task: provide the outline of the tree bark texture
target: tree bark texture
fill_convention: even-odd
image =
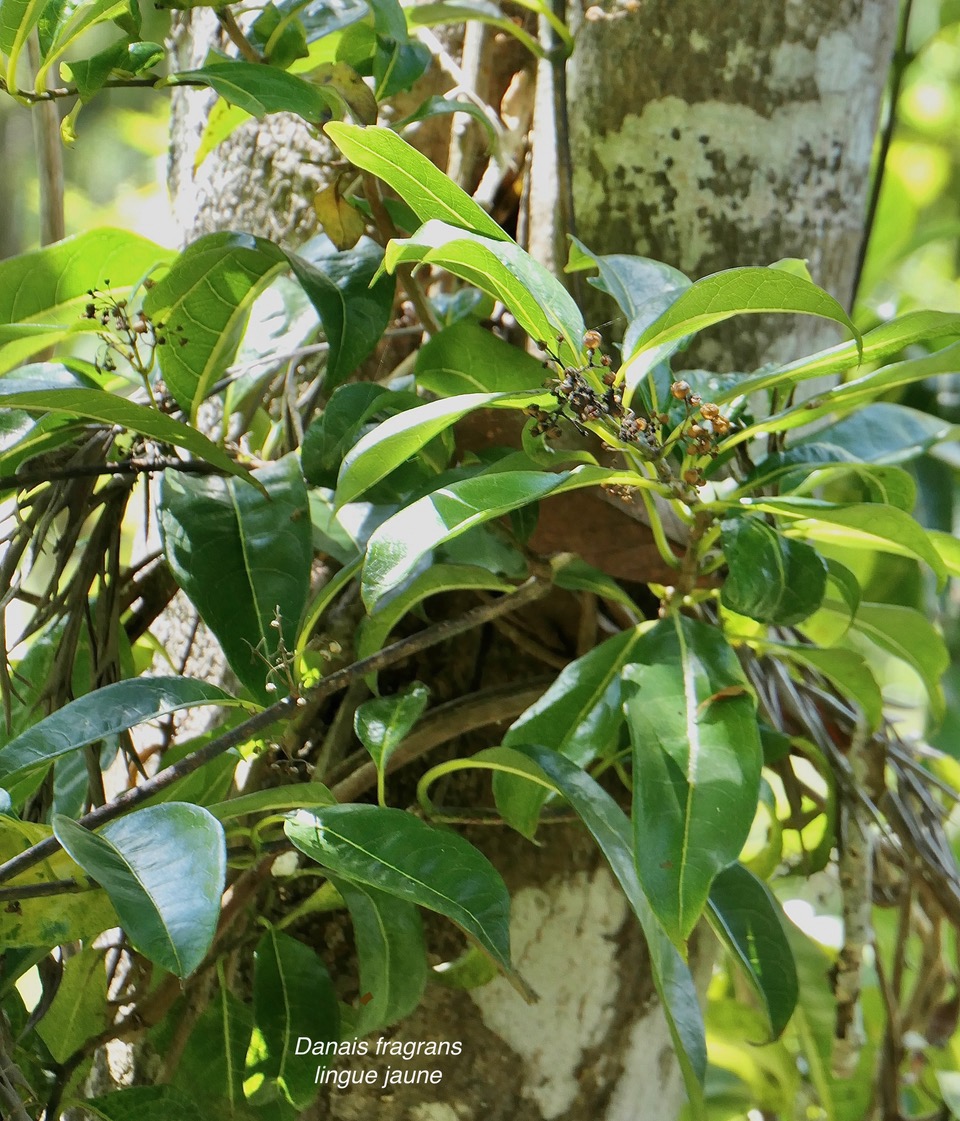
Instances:
[[[874,135],[896,33],[897,0],[711,0],[606,0],[599,6],[576,0],[567,16],[577,38],[568,69],[569,134],[578,236],[595,253],[634,253],[670,263],[695,279],[732,266],[769,264],[785,257],[807,258],[813,279],[849,307],[861,241]],[[745,324],[742,318],[710,330],[690,361],[715,369],[750,369],[762,362],[787,360],[837,340],[837,328],[815,319],[771,317]],[[531,214],[548,212],[554,181],[532,183]],[[597,301],[593,315],[609,315],[610,304]]]

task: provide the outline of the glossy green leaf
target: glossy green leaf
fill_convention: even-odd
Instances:
[[[388,1026],[410,1015],[419,1003],[426,985],[428,966],[421,918],[413,903],[365,884],[334,877],[333,881],[346,903],[351,915],[359,964],[361,999],[368,998],[358,1009],[354,1031],[360,1036]]]
[[[301,460],[304,477],[311,486],[335,488],[339,471],[345,456],[358,440],[360,434],[372,417],[385,410],[391,391],[377,384],[361,382],[340,386],[334,391],[322,413],[307,428],[301,448]]]
[[[431,264],[445,269],[502,302],[532,340],[554,344],[558,338],[565,342],[570,359],[580,360],[584,325],[581,313],[565,288],[547,269],[514,243],[471,232],[439,220],[430,220],[407,239],[391,241],[386,247],[385,266],[390,271],[403,264]]]
[[[935,530],[928,530],[928,535],[932,544],[939,554],[944,565],[950,575],[955,577],[960,576],[960,540],[956,537],[944,532]]]
[[[703,1081],[706,1073],[706,1047],[702,1016],[693,979],[686,964],[661,927],[639,882],[632,852],[629,820],[612,798],[589,774],[551,749],[536,745],[527,745],[518,749],[535,761],[574,809],[601,849],[642,928],[648,947],[654,984],[675,1046],[689,1099],[696,1115],[701,1113]]]
[[[225,885],[226,851],[222,827],[204,808],[184,803],[168,803],[141,809],[112,822],[96,833],[61,815],[54,815],[54,833],[64,848],[90,876],[105,889],[130,940],[149,960],[183,979],[197,968],[211,945],[220,911],[220,900]]]
[[[336,875],[361,883],[437,912],[452,920],[487,952],[522,993],[526,991],[510,965],[509,934],[509,897],[500,875],[477,849],[456,833],[430,825],[403,811],[367,805],[340,805],[308,813],[301,811],[285,825],[287,835],[297,848]]]
[[[412,124],[437,116],[458,113],[467,114],[479,123],[486,133],[491,150],[495,150],[498,142],[497,132],[493,122],[481,106],[465,98],[449,98],[435,95],[428,98],[418,106],[416,110],[395,124],[394,128],[399,131]],[[504,19],[504,24],[512,22]]]
[[[540,388],[545,375],[542,363],[517,347],[510,345],[470,320],[455,323],[431,338],[418,353],[414,372],[419,386],[441,397],[451,397],[458,394],[515,392]]]
[[[779,905],[765,884],[741,864],[736,863],[720,872],[714,881],[709,894],[708,914],[712,927],[737,961],[760,1001],[770,1025],[772,1039],[779,1038],[793,1014],[798,998],[798,979],[793,955],[785,934]]]
[[[189,678],[141,677],[104,686],[67,704],[17,736],[0,749],[0,783],[7,783],[33,769],[48,764],[60,756],[136,726],[194,706],[238,704],[236,700],[217,686]]]
[[[266,114],[286,111],[296,114],[311,124],[319,125],[328,117],[334,105],[321,88],[300,77],[274,66],[240,60],[232,60],[172,74],[166,79],[169,85],[200,84],[210,87],[226,101],[261,119]]]
[[[0,407],[56,416],[65,419],[80,419],[97,422],[110,427],[115,425],[187,451],[193,456],[230,475],[247,479],[248,471],[200,432],[153,408],[138,404],[118,395],[81,385],[76,377],[59,365],[44,363],[25,366],[0,380]]]
[[[37,1030],[56,1062],[63,1063],[88,1040],[108,1027],[107,990],[107,978],[103,951],[86,946],[63,962],[63,974],[52,1003],[40,1022]]]
[[[245,1061],[250,1044],[252,1028],[251,1008],[227,989],[221,972],[220,981],[213,998],[199,1018],[174,1073],[172,1081],[174,1086],[197,1103],[206,1121],[260,1121],[248,1106],[244,1093]],[[175,1027],[177,1007],[162,1023],[161,1029],[171,1030]],[[168,1115],[156,1121],[172,1121]]]
[[[267,494],[229,480],[166,475],[160,494],[160,524],[169,564],[179,584],[220,643],[235,674],[257,700],[266,701],[272,690],[267,686],[284,682],[282,667],[276,666],[282,650],[293,651],[309,590],[312,544],[307,494],[296,457],[288,456],[253,473]]]
[[[890,505],[910,513],[916,503],[916,485],[912,476],[901,468],[861,461],[867,456],[858,457],[844,447],[818,439],[808,443],[800,443],[783,452],[766,457],[746,479],[741,489],[745,491],[755,491],[775,485],[779,494],[809,494],[819,488],[839,483],[841,495]]]
[[[826,427],[821,427],[810,438],[830,444],[848,451],[862,461],[878,464],[892,464],[910,461],[939,442],[956,437],[960,428],[927,413],[890,402],[879,402],[856,407],[855,412]]]
[[[515,586],[485,568],[454,564],[434,564],[418,576],[400,592],[375,608],[372,613],[361,621],[358,633],[357,656],[363,658],[382,648],[387,637],[402,617],[430,596],[452,590],[478,589],[509,593]]]
[[[499,746],[482,750],[465,758],[457,757],[432,767],[422,776],[417,785],[417,799],[425,815],[429,818],[434,817],[437,812],[428,794],[429,788],[437,781],[456,771],[474,769],[493,771],[494,776],[507,775],[537,786],[548,793],[554,792],[550,783],[544,778],[540,767],[524,754],[510,747]],[[509,811],[503,814],[505,822],[523,833],[522,822],[512,820]]]
[[[23,48],[31,32],[38,22],[46,4],[46,0],[0,0],[0,50],[8,56],[5,78],[7,91],[15,91],[19,88],[17,84],[18,64]]]
[[[667,311],[650,325],[637,340],[631,361],[642,352],[658,348],[739,314],[775,312],[812,315],[830,319],[841,324],[855,335],[856,345],[860,345],[860,334],[841,305],[824,290],[802,278],[777,268],[743,267],[717,273],[696,282],[671,304]]]
[[[389,418],[359,440],[344,458],[337,485],[337,504],[341,507],[352,501],[413,456],[435,437],[469,413],[479,408],[506,408],[521,409],[544,394],[526,393],[485,393],[469,394],[431,402],[399,413]]]
[[[169,260],[174,254],[155,243],[126,231],[102,227],[0,263],[0,325],[17,325],[22,328],[40,324],[50,330],[23,335],[0,346],[0,372],[5,372],[62,337],[77,324],[90,322],[81,320],[81,314],[89,300],[88,289],[108,291],[118,298],[124,296],[159,264]],[[6,342],[0,330],[0,344]]]
[[[335,804],[336,800],[328,787],[321,783],[312,781],[262,789],[210,805],[207,810],[222,823],[249,815],[301,808]]]
[[[111,75],[135,77],[159,64],[165,57],[165,50],[160,44],[151,42],[138,42],[130,43],[120,40],[90,58],[61,64],[61,73],[75,84],[81,101],[87,102],[100,90]]]
[[[624,721],[621,692],[621,671],[632,659],[636,647],[649,623],[614,635],[565,667],[547,691],[511,725],[503,739],[505,747],[532,743],[551,748],[582,767],[616,748]],[[507,821],[527,837],[532,837],[536,831],[540,811],[546,796],[543,790],[525,780],[498,773],[492,781],[496,804]]]
[[[506,471],[467,478],[418,499],[382,524],[369,539],[362,580],[362,596],[369,609],[389,590],[397,586],[433,548],[475,526],[549,495],[606,482],[624,482],[623,474],[601,468],[581,466],[569,471],[555,474],[533,471]],[[635,484],[638,480],[632,474],[629,481]]]
[[[358,738],[369,753],[377,768],[379,802],[384,805],[384,778],[390,758],[423,714],[429,701],[430,689],[416,681],[407,689],[391,696],[377,697],[358,706],[354,716],[354,729]]]
[[[626,715],[633,749],[633,810],[634,850],[639,878],[652,907],[675,944],[683,945],[702,913],[715,875],[737,858],[751,828],[757,807],[762,756],[755,707],[737,658],[718,628],[675,614],[659,623],[642,637],[634,652],[634,662],[623,670]]]
[[[302,1036],[324,1041],[339,1041],[339,1008],[332,982],[326,967],[315,951],[301,942],[271,927],[263,934],[254,952],[253,1000],[255,1028],[260,1032],[263,1050],[257,1069],[258,1073],[275,1084],[286,1099],[299,1109],[304,1109],[312,1102],[318,1091],[314,1080],[316,1064],[307,1062],[294,1051],[297,1039]]]
[[[829,375],[867,363],[875,364],[901,352],[911,344],[939,337],[960,335],[960,314],[936,311],[914,311],[888,321],[868,332],[862,337],[862,353],[856,340],[840,344],[815,354],[763,373],[739,383],[736,387],[715,397],[716,403],[721,404],[735,397],[747,395],[779,385],[789,386],[811,378]]]
[[[34,85],[38,91],[46,88],[48,75],[55,64],[85,31],[102,22],[120,19],[130,11],[130,0],[55,0],[45,6],[37,27],[43,64],[37,70]]]
[[[83,1101],[83,1111],[102,1121],[168,1121],[173,1116],[179,1121],[208,1121],[189,1097],[179,1090],[167,1085],[133,1087]]]
[[[638,616],[642,614],[631,597],[615,579],[576,556],[571,554],[560,554],[551,560],[555,585],[573,591],[585,591],[612,602],[620,603]]]
[[[498,5],[482,0],[436,0],[406,9],[407,17],[411,27],[428,27],[447,24],[460,24],[471,19],[486,24],[517,39],[537,58],[544,57],[544,50],[536,39],[525,30],[521,24],[505,16]]]
[[[293,61],[308,56],[308,50],[304,26],[298,18],[281,11],[274,3],[268,2],[249,29],[248,36],[251,42],[270,64],[285,70]]]
[[[438,169],[432,162],[388,128],[361,127],[341,122],[330,122],[323,130],[354,165],[377,176],[390,186],[415,212],[423,222],[436,218],[467,230],[472,230],[496,241],[509,242],[509,237],[491,217],[465,192]]]
[[[862,655],[854,651],[837,647],[823,649],[809,644],[795,645],[771,643],[764,645],[779,657],[788,659],[810,667],[825,677],[863,712],[871,732],[878,728],[883,718],[883,699],[878,684],[869,664]]]
[[[944,703],[941,680],[950,663],[949,652],[942,637],[924,614],[910,607],[884,603],[861,603],[851,629],[852,634],[861,634],[886,652],[906,663],[920,676],[929,696],[934,719],[939,721],[944,715]]]
[[[855,548],[869,548],[898,555],[915,557],[927,563],[942,584],[946,579],[947,573],[939,554],[924,529],[906,512],[890,505],[871,503],[835,504],[819,500],[799,497],[786,497],[778,499],[740,499],[739,507],[775,515],[789,533],[844,547]]]
[[[384,253],[370,238],[362,238],[355,247],[344,252],[333,252],[313,256],[308,260],[291,252],[288,256],[293,272],[320,316],[329,347],[324,385],[331,390],[342,383],[374,349],[389,321],[394,300],[395,282],[391,277],[377,275]]]
[[[822,603],[826,587],[827,564],[811,546],[784,537],[760,517],[727,518],[722,524],[721,542],[729,571],[721,590],[721,601],[731,610],[761,622],[789,626],[812,614]]]
[[[284,254],[267,240],[240,233],[215,233],[201,237],[186,248],[159,282],[151,288],[144,302],[145,311],[156,321],[163,321],[168,343],[158,349],[159,364],[167,387],[182,408],[195,418],[197,409],[234,358],[254,298],[287,263]]]

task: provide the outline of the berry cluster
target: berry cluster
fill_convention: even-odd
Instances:
[[[89,298],[81,318],[97,321],[104,330],[100,335],[105,347],[96,362],[96,368],[110,372],[116,369],[115,355],[119,355],[137,371],[145,375],[152,367],[156,347],[165,345],[171,340],[184,347],[188,341],[179,328],[168,329],[162,322],[154,322],[141,309],[134,312],[129,308],[127,300],[96,289],[88,289]],[[109,287],[110,280],[104,282]]]

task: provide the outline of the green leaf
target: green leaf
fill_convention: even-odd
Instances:
[[[623,474],[601,468],[581,466],[570,471],[554,474],[535,471],[506,471],[467,478],[425,496],[400,511],[381,525],[369,539],[361,584],[363,600],[369,609],[388,591],[398,585],[430,550],[470,528],[549,495],[603,483],[625,481]],[[634,485],[639,481],[632,473],[629,481]]]
[[[785,538],[760,518],[747,516],[723,521],[721,539],[729,573],[721,589],[721,601],[731,610],[761,622],[789,626],[811,615],[822,603],[826,587],[827,565],[812,546]]]
[[[233,476],[245,479],[250,478],[247,469],[229,457],[227,453],[198,431],[153,408],[138,404],[112,393],[80,385],[77,378],[61,366],[44,363],[25,366],[0,380],[0,407],[73,419],[93,420],[109,427],[116,425],[163,443],[182,448],[198,459]]]
[[[165,56],[164,48],[159,43],[147,42],[128,43],[121,40],[88,59],[70,61],[69,65],[61,62],[61,71],[66,79],[75,83],[81,102],[88,102],[113,74],[135,77],[161,62]]]
[[[384,778],[390,758],[423,714],[429,699],[429,688],[415,681],[407,690],[392,696],[375,698],[360,705],[355,712],[354,721],[355,733],[371,756],[377,769],[379,803],[384,804]]]
[[[295,276],[319,314],[329,347],[324,385],[330,389],[341,384],[374,349],[389,321],[395,292],[395,280],[378,274],[384,253],[370,238],[364,238],[353,248],[341,253],[331,252],[305,259],[292,253],[287,255]]]
[[[200,84],[210,87],[225,100],[258,118],[267,114],[286,111],[296,114],[311,124],[320,125],[329,117],[333,103],[323,89],[289,72],[270,65],[237,60],[231,60],[169,75],[166,81],[168,85]]]
[[[325,965],[311,948],[271,927],[264,933],[255,950],[253,989],[254,1023],[262,1038],[263,1052],[256,1071],[268,1080],[275,1083],[286,1099],[299,1109],[305,1109],[317,1095],[318,1089],[314,1081],[315,1068],[295,1053],[296,1040],[302,1036],[325,1041],[339,1041],[339,1007],[331,979]]]
[[[463,113],[469,115],[481,125],[486,132],[491,150],[496,150],[498,138],[493,122],[481,106],[465,98],[449,98],[433,95],[420,104],[415,111],[393,125],[399,131],[412,124],[437,116],[455,113]],[[502,19],[503,23],[515,27],[510,20]]]
[[[330,122],[323,129],[342,152],[354,165],[377,176],[391,187],[416,213],[421,220],[439,219],[467,230],[473,230],[496,241],[509,242],[509,237],[493,219],[465,192],[444,174],[429,160],[389,128],[363,127],[340,122]]]
[[[153,678],[141,677],[104,686],[69,703],[20,734],[0,749],[0,782],[7,783],[38,767],[45,766],[62,755],[149,721],[155,720],[187,708],[203,705],[230,705],[239,703],[217,686],[189,678]]]
[[[18,908],[0,907],[0,945],[7,947],[45,947],[51,949],[66,942],[93,939],[104,930],[117,925],[117,916],[105,893],[100,890],[86,890],[20,900]],[[49,826],[20,820],[6,813],[0,813],[0,862],[4,862],[24,852],[31,846],[49,840],[53,834]],[[87,882],[77,864],[65,852],[56,851],[48,858],[13,879],[9,886],[44,884],[71,879],[84,887]]]
[[[460,321],[446,328],[430,339],[418,353],[414,372],[419,386],[441,397],[451,397],[458,394],[514,392],[541,388],[545,372],[540,362],[522,350],[505,342],[489,331],[470,321]]]
[[[180,1091],[169,1085],[133,1087],[83,1101],[82,1106],[83,1111],[103,1121],[166,1121],[173,1116],[180,1121],[207,1121],[194,1103]]]
[[[341,878],[332,878],[351,914],[359,963],[361,998],[370,997],[359,1008],[354,1029],[357,1035],[363,1035],[391,1025],[411,1014],[420,1002],[429,973],[420,915],[413,903],[364,884]]]
[[[122,297],[157,265],[171,259],[172,253],[153,242],[126,231],[103,227],[69,238],[39,250],[0,262],[0,325],[43,326],[47,331],[29,333],[0,346],[0,373],[7,371],[66,335],[76,324],[90,324],[80,316],[89,300],[88,289],[108,291],[116,297]],[[0,344],[6,341],[0,330]]]
[[[292,18],[284,13],[273,3],[269,1],[251,26],[248,35],[251,42],[271,65],[284,69],[297,59],[307,57],[308,53],[305,30],[301,21],[294,14]]]
[[[675,614],[659,623],[642,637],[635,651],[635,662],[624,669],[625,710],[633,749],[633,806],[634,850],[639,878],[652,907],[675,944],[682,945],[698,921],[716,875],[737,858],[751,828],[758,801],[762,754],[754,703],[737,659],[718,628]]]
[[[220,823],[256,813],[271,813],[276,811],[335,804],[336,800],[328,788],[320,782],[304,782],[286,786],[266,788],[232,798],[209,806],[209,811]]]
[[[532,340],[551,343],[558,339],[565,343],[571,358],[578,363],[582,355],[583,320],[580,311],[565,288],[547,269],[514,243],[467,231],[439,220],[430,220],[406,240],[395,239],[387,244],[384,266],[390,271],[403,264],[431,264],[445,269],[502,302]]]
[[[267,240],[239,233],[215,233],[201,237],[186,248],[172,265],[168,273],[150,289],[144,302],[145,313],[164,324],[167,342],[158,352],[161,370],[167,387],[182,408],[195,418],[199,406],[234,358],[242,336],[252,302],[272,278],[287,263],[282,251]]]
[[[48,75],[56,62],[87,29],[108,20],[118,20],[130,12],[130,0],[54,0],[45,6],[37,28],[43,60],[37,71],[34,84],[36,91],[46,89]]]
[[[302,468],[306,481],[312,486],[335,488],[338,474],[344,458],[372,417],[387,410],[388,399],[394,394],[383,386],[367,382],[359,382],[340,386],[335,389],[321,415],[312,422],[305,433],[301,449]]]
[[[213,999],[200,1016],[177,1066],[173,1079],[176,1088],[196,1101],[200,1108],[204,1121],[255,1121],[256,1114],[248,1110],[243,1088],[245,1059],[249,1049],[252,1027],[252,1010],[227,989],[221,972],[220,982]],[[159,1026],[169,1031],[176,1027],[176,1005],[173,1013]],[[156,1121],[170,1121],[170,1116],[166,1115]]]
[[[650,624],[643,624],[607,639],[585,655],[567,665],[546,692],[511,725],[503,739],[505,747],[536,743],[552,749],[582,767],[616,748],[624,721],[621,693],[621,670],[632,660],[637,644]],[[529,782],[502,773],[493,778],[493,789],[498,808],[511,825],[531,839],[536,831],[540,811],[546,796],[542,789]]]
[[[18,89],[17,80],[18,66],[20,55],[30,33],[36,25],[48,0],[0,0],[0,50],[8,56],[5,79],[7,92],[15,93]]]
[[[107,982],[103,951],[86,946],[63,962],[63,974],[52,1003],[40,1022],[37,1030],[56,1062],[63,1063],[88,1040],[108,1027]]]
[[[106,890],[131,941],[148,959],[182,979],[195,970],[209,950],[216,927],[225,880],[226,851],[222,827],[204,808],[183,803],[167,803],[135,811],[93,833],[63,815],[54,815],[54,833],[64,848],[90,876]]]
[[[778,499],[740,499],[739,507],[774,514],[783,522],[788,521],[788,533],[847,548],[866,548],[917,558],[926,562],[943,585],[948,574],[939,555],[925,531],[908,513],[893,506],[875,503],[835,504],[819,500],[799,497],[785,497]]]
[[[717,273],[696,282],[679,297],[639,338],[627,366],[647,351],[651,351],[739,314],[780,312],[807,314],[830,319],[846,327],[854,336],[858,348],[862,345],[860,334],[841,305],[824,290],[800,277],[776,268],[760,267],[742,267]]]
[[[720,872],[710,890],[708,913],[712,927],[737,961],[760,1001],[770,1025],[772,1039],[779,1038],[793,1014],[798,998],[798,979],[793,954],[785,934],[779,905],[765,884],[741,864],[736,863]]]
[[[944,703],[941,680],[950,663],[950,655],[943,639],[928,618],[915,609],[900,605],[877,603],[862,603],[851,626],[851,632],[861,634],[886,652],[906,663],[919,675],[928,693],[934,719],[939,722],[944,716]]]
[[[502,879],[486,858],[460,835],[430,825],[403,811],[359,804],[323,808],[311,814],[301,811],[285,824],[286,834],[298,849],[337,875],[371,887],[445,915],[470,936],[497,964],[524,996],[525,988],[511,967],[509,945],[509,898]]]
[[[956,437],[960,429],[932,415],[891,402],[879,402],[856,408],[855,413],[825,427],[820,427],[809,439],[833,445],[849,452],[862,461],[879,464],[895,464],[911,460],[939,442]]]
[[[940,337],[960,335],[960,314],[935,311],[915,311],[886,322],[866,333],[862,339],[862,348],[858,340],[841,344],[742,381],[735,388],[723,392],[713,399],[721,405],[736,397],[748,395],[780,385],[789,386],[811,378],[833,374],[863,364],[875,364],[902,351],[911,344]],[[956,369],[951,355],[951,369]]]
[[[888,504],[910,512],[916,501],[916,485],[912,476],[905,470],[891,466],[879,466],[861,461],[861,457],[843,447],[818,440],[808,443],[801,443],[785,451],[766,457],[749,475],[742,485],[742,490],[757,491],[775,484],[779,493],[810,493],[818,488],[839,482],[843,487],[842,494],[852,491],[851,497]]]
[[[856,704],[864,714],[871,733],[878,728],[883,718],[883,698],[876,680],[868,662],[862,655],[854,651],[835,647],[824,649],[809,645],[795,645],[776,643],[765,643],[764,647],[771,650],[779,657],[788,658],[813,669],[831,681],[838,690]]]
[[[629,820],[611,797],[590,775],[562,756],[543,746],[528,745],[517,749],[535,761],[574,809],[601,849],[642,928],[648,947],[654,983],[676,1050],[688,1095],[696,1115],[700,1115],[702,1106],[702,1086],[706,1071],[706,1046],[703,1021],[692,976],[686,964],[664,933],[639,882],[631,850]]]
[[[277,683],[284,683],[283,668],[277,665],[283,651],[293,652],[309,591],[312,545],[307,493],[295,455],[253,472],[267,494],[226,479],[166,475],[161,488],[159,518],[168,562],[180,586],[219,641],[234,672],[255,698],[266,702]]]

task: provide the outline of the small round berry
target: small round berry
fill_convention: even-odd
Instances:
[[[719,406],[712,402],[704,402],[701,406],[700,410],[702,415],[705,419],[712,420],[719,416]]]
[[[678,400],[685,400],[691,392],[691,386],[685,381],[680,380],[673,382],[670,388],[671,395]]]
[[[683,476],[684,481],[689,485],[694,487],[702,485],[703,479],[702,473],[698,469],[692,468],[684,471]]]
[[[712,423],[715,433],[720,436],[726,435],[730,430],[731,426],[729,420],[721,415],[712,420]]]
[[[689,427],[687,435],[688,434],[691,438],[698,439],[705,434],[705,429],[698,424],[694,424]]]
[[[590,329],[586,331],[583,337],[583,344],[586,349],[590,350],[594,350],[600,347],[602,343],[602,337],[598,331]]]
[[[693,408],[699,408],[702,403],[702,398],[699,394],[693,393],[688,398],[688,404]]]

